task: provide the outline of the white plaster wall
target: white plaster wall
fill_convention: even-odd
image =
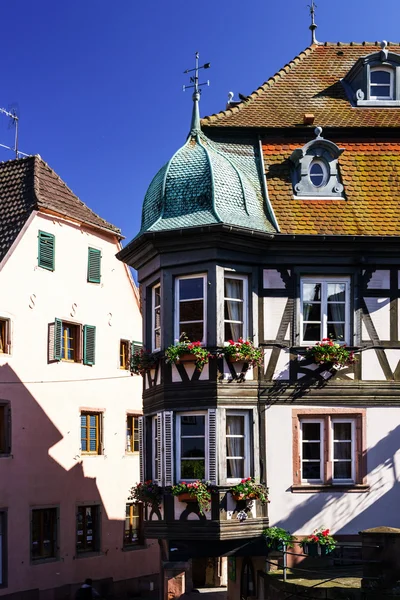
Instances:
[[[124,265],[114,257],[119,248],[116,240],[64,221],[38,214],[34,218],[16,248],[0,272],[0,315],[12,318],[12,355],[0,355],[0,399],[10,401],[12,414],[12,458],[0,458],[0,481],[8,481],[7,486],[0,486],[0,507],[8,507],[9,553],[9,585],[4,594],[36,586],[49,588],[90,576],[94,578],[112,576],[117,580],[157,572],[157,552],[142,551],[134,559],[132,553],[121,552],[126,502],[130,487],[139,479],[139,457],[125,454],[126,412],[141,412],[142,378],[119,368],[119,339],[141,340],[141,317],[131,281]],[[48,364],[48,326],[57,317],[74,323],[96,325],[96,364],[92,367],[77,363],[59,362]],[[30,566],[29,553],[30,507],[51,504],[60,506],[60,562],[55,565]],[[77,503],[100,501],[104,505],[101,547],[105,555],[93,559],[73,561],[75,550],[75,512]],[[104,455],[85,457],[80,455],[80,413],[82,408],[103,411]],[[55,234],[55,271],[51,272],[37,267],[38,229]],[[87,255],[89,246],[101,249],[101,284],[87,283]]]
[[[288,406],[273,406],[268,408],[266,415],[267,455],[267,467],[270,504],[268,505],[270,524],[280,526],[298,535],[307,534],[321,526],[328,527],[336,534],[356,534],[363,529],[380,526],[400,527],[400,516],[398,508],[400,500],[400,408],[377,407],[367,409],[367,482],[370,486],[370,491],[366,493],[352,493],[330,492],[325,493],[293,494],[290,490],[293,483],[292,432],[292,408]]]

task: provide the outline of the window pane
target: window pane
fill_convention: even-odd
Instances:
[[[346,291],[346,285],[343,283],[328,283],[327,288],[327,301],[343,302],[345,301]]]
[[[179,321],[188,321],[203,320],[203,300],[197,300],[195,301],[186,301],[180,303],[180,308]]]
[[[184,415],[180,417],[181,421],[181,436],[190,436],[205,435],[205,415]]]
[[[243,281],[237,279],[225,278],[224,283],[224,292],[225,298],[243,299]]]
[[[312,324],[308,323],[303,325],[303,337],[304,341],[317,341],[321,339],[320,325],[318,324]]]
[[[227,435],[244,435],[244,429],[245,417],[242,415],[226,415],[226,431]]]
[[[303,283],[303,300],[306,301],[320,301],[321,299],[321,284],[317,283]]]
[[[375,71],[371,71],[371,83],[382,84],[390,84],[390,72],[386,71],[379,70]]]
[[[160,348],[161,344],[161,332],[160,330],[156,330],[154,336],[154,348]]]
[[[348,423],[339,423],[335,422],[333,426],[334,426],[334,440],[351,440],[352,438],[352,426],[350,422]]]
[[[154,306],[159,306],[161,302],[160,291],[160,287],[156,287],[155,289],[154,287]]]
[[[160,308],[157,308],[154,313],[154,327],[156,328],[160,327]]]
[[[181,336],[184,332],[188,339],[193,342],[198,341],[202,342],[203,338],[203,323],[185,323],[180,325],[180,329],[179,332]]]
[[[337,442],[335,443],[334,444],[334,459],[351,459],[351,442]]]
[[[320,321],[321,319],[321,304],[319,303],[303,303],[303,317],[304,321]]]
[[[244,459],[227,459],[227,479],[241,479],[245,477],[244,470]]]
[[[327,326],[327,335],[335,340],[344,340],[345,338],[345,327],[344,323],[328,323]]]
[[[230,456],[235,457],[244,457],[244,438],[233,438],[231,437],[226,439],[226,452],[228,458]]]
[[[314,479],[319,480],[320,478],[320,463],[318,462],[308,462],[302,464],[302,479]]]
[[[181,479],[205,479],[205,459],[189,460],[185,460],[184,458],[181,462]]]
[[[310,173],[309,171],[311,181],[314,186],[319,187],[324,183],[325,173],[321,163],[315,162],[313,164],[312,162],[310,169]]]
[[[302,430],[303,440],[320,440],[320,423],[311,423],[303,422],[302,425]]]
[[[187,279],[179,280],[179,299],[181,300],[199,298],[203,298],[203,278],[191,278]]]
[[[182,438],[181,441],[181,456],[185,458],[198,457],[205,457],[205,438]]]
[[[351,469],[351,462],[334,462],[334,471],[333,475],[334,479],[350,479],[352,478]]]
[[[243,302],[238,302],[227,300],[225,300],[225,319],[228,320],[239,321],[243,321]]]
[[[303,452],[303,459],[320,459],[320,443],[317,443],[303,442],[302,446]]]
[[[225,322],[225,341],[231,340],[235,340],[236,341],[239,337],[243,337],[243,324],[241,323],[231,323]]]
[[[329,303],[328,306],[328,321],[340,321],[344,322],[345,320],[345,304]]]
[[[378,85],[380,86],[372,86],[371,89],[371,94],[372,96],[385,97],[390,97],[390,86],[382,86]]]

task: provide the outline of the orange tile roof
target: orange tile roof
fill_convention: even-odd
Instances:
[[[340,173],[347,199],[329,199],[303,200],[294,197],[290,172],[290,163],[289,158],[293,150],[302,146],[302,141],[282,143],[282,139],[274,141],[269,139],[263,143],[263,152],[269,197],[282,233],[290,234],[391,236],[400,235],[400,201],[398,195],[400,188],[400,143],[386,142],[377,142],[372,139],[352,142],[334,139],[338,146],[345,149],[339,160]]]
[[[380,108],[352,107],[341,81],[358,59],[380,50],[380,44],[367,42],[361,44],[345,43],[334,44],[329,43],[314,45],[306,49],[250,95],[246,100],[220,113],[205,117],[202,121],[202,127],[236,127],[259,128],[292,127],[302,125],[305,112],[315,114],[315,124],[324,127],[400,127],[400,107]],[[389,50],[400,54],[400,44],[389,43]]]

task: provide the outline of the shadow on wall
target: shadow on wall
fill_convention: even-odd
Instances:
[[[363,529],[384,526],[400,528],[400,512],[396,508],[400,503],[400,474],[399,470],[400,460],[400,425],[391,431],[366,453],[367,469],[367,481],[370,485],[370,492],[361,494],[325,493],[313,494],[291,511],[287,517],[278,521],[276,525],[290,531],[296,531],[302,528],[305,530],[308,523],[315,519],[315,515],[321,514],[321,525],[332,528],[335,524],[335,534],[339,535],[351,533],[355,534]],[[324,515],[328,513],[334,522],[328,523]]]
[[[157,576],[140,574],[156,572],[158,564],[158,552],[123,552],[124,518],[124,507],[121,507],[121,519],[110,519],[107,514],[95,478],[85,476],[82,463],[78,462],[68,471],[49,455],[49,449],[63,440],[63,436],[29,391],[21,382],[9,365],[0,366],[0,402],[8,402],[11,409],[11,423],[12,435],[11,458],[0,459],[0,477],[8,484],[0,486],[0,509],[7,509],[7,531],[8,585],[1,595],[24,590],[57,589],[57,598],[69,598],[76,588],[84,579],[90,577],[98,582],[97,587],[105,596],[111,591],[122,594],[149,590],[149,580],[155,582]],[[58,562],[32,566],[30,552],[31,507],[58,507],[59,512],[58,533]],[[98,557],[76,561],[76,518],[78,505],[99,505],[101,524],[101,536]],[[76,449],[71,445],[70,454],[75,455]],[[127,493],[131,481],[126,481]],[[53,399],[56,405],[58,401],[56,394]],[[79,427],[78,417],[75,425]]]

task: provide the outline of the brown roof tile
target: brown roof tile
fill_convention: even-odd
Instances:
[[[257,89],[245,100],[226,110],[202,119],[202,127],[250,127],[259,128],[290,127],[302,125],[305,112],[315,114],[314,124],[324,127],[400,127],[400,108],[356,108],[352,107],[341,81],[358,59],[381,49],[377,43],[347,44],[342,43],[314,45],[304,50],[287,65]],[[390,50],[400,54],[400,44],[389,43]]]
[[[75,195],[49,166],[39,156],[30,156],[25,158],[0,163],[0,261],[4,257],[33,210],[47,210],[52,212],[112,233],[119,236],[120,230],[100,217],[92,211]]]
[[[289,145],[285,142],[269,140],[263,143],[263,151],[269,197],[282,233],[293,234],[338,235],[400,235],[400,203],[397,192],[400,188],[400,143],[360,144],[337,139],[338,146],[345,149],[340,158],[340,172],[347,199],[327,199],[305,200],[294,197],[290,172],[290,155],[299,145],[298,141]]]

